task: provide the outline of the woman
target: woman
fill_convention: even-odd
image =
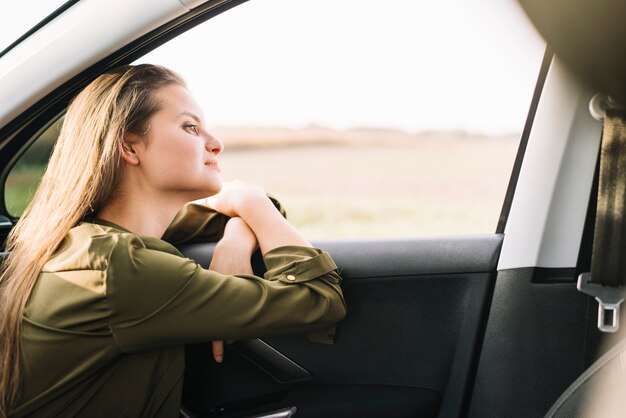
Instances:
[[[311,247],[284,218],[260,187],[241,183],[222,185],[217,158],[224,146],[207,132],[201,111],[178,75],[157,65],[128,66],[97,78],[74,99],[66,114],[63,128],[38,192],[11,234],[6,247],[11,254],[4,264],[1,278],[0,355],[0,416],[178,416],[184,363],[183,344],[204,341],[249,338],[272,334],[300,332],[334,324],[346,314],[336,266],[328,254]],[[182,256],[172,245],[193,239],[218,240],[209,271]],[[268,270],[264,278],[252,276],[249,258],[257,247],[261,250]]]

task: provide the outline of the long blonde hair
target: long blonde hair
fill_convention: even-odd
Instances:
[[[87,215],[98,210],[113,197],[118,185],[121,171],[119,149],[124,133],[129,132],[141,134],[147,131],[149,118],[158,110],[160,105],[154,94],[159,88],[170,85],[185,85],[184,81],[175,73],[163,67],[144,64],[136,66],[126,66],[98,77],[74,98],[67,111],[61,132],[40,185],[33,199],[7,239],[6,249],[9,255],[3,263],[0,275],[0,418],[8,416],[19,394],[21,349],[21,324],[26,304],[42,268],[69,231]]]

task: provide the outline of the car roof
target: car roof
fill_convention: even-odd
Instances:
[[[623,22],[626,17],[626,3],[622,0],[606,0],[599,2],[592,0],[581,0],[574,2],[567,0],[518,0],[528,16],[558,57],[579,77],[586,83],[618,100],[623,106],[626,101],[626,40],[624,36]]]
[[[34,33],[79,0],[30,0],[11,4],[9,11],[1,16],[3,29],[2,33],[0,33],[0,57],[4,55],[10,50]]]

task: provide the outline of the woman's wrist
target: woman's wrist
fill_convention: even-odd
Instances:
[[[264,195],[253,196],[249,196],[241,201],[237,208],[238,216],[243,219],[246,223],[250,224],[251,221],[261,213],[265,213],[278,212],[276,208],[267,195],[263,194]]]
[[[240,240],[232,239],[223,239],[218,242],[215,247],[214,253],[214,257],[218,256],[222,256],[237,259],[244,259],[249,260],[256,249],[256,248]]]
[[[298,232],[293,226],[289,224],[267,196],[263,196],[265,197],[242,209],[241,216],[254,232],[258,240],[259,246],[263,254],[277,247],[290,245],[301,246],[312,246]]]
[[[219,241],[218,245],[229,248],[231,250],[244,251],[247,253],[252,254],[258,247],[258,242],[254,233],[241,217],[233,217],[227,222],[224,233],[223,238]]]

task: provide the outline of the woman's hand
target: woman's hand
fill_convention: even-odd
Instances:
[[[255,184],[239,181],[224,182],[222,190],[217,194],[205,199],[205,204],[209,207],[219,212],[231,217],[241,216],[242,211],[260,201],[268,200],[267,196],[263,188]]]
[[[216,341],[212,341],[212,351],[214,358],[214,359],[217,363],[221,363],[223,359],[224,348],[224,344],[222,340],[218,340]]]
[[[258,244],[263,255],[277,247],[292,245],[299,246],[311,246],[285,219],[276,208],[263,189],[256,185],[239,181],[225,183],[222,191],[217,194],[206,199],[205,204],[216,211],[232,217],[236,216],[242,218],[252,231],[258,240]]]

